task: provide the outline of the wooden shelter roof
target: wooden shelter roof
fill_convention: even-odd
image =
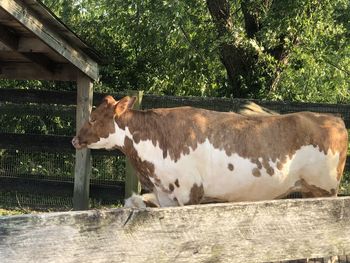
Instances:
[[[98,64],[101,60],[97,52],[83,41],[38,0],[0,0],[0,78],[15,79],[59,80],[66,81],[76,81],[80,71],[93,80],[99,79]]]

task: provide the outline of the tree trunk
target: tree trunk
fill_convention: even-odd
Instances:
[[[207,6],[218,31],[218,38],[221,39],[220,47],[220,58],[227,71],[228,79],[232,89],[231,91],[226,91],[224,95],[233,95],[233,97],[246,97],[249,93],[250,89],[248,88],[246,80],[251,77],[252,67],[256,62],[257,58],[257,54],[250,52],[245,48],[242,45],[238,40],[234,38],[233,29],[233,21],[230,12],[230,3],[226,0],[207,0]]]
[[[268,0],[262,1],[264,8],[258,7],[254,1],[246,0],[242,0],[239,9],[243,16],[244,24],[245,36],[236,37],[234,33],[234,21],[230,11],[230,4],[228,0],[207,0],[206,3],[209,11],[216,26],[218,34],[220,54],[220,58],[226,69],[229,83],[231,88],[226,88],[221,95],[237,97],[255,97],[263,87],[266,93],[276,88],[283,67],[288,61],[289,50],[285,50],[284,43],[285,36],[281,35],[279,42],[275,47],[264,50],[258,50],[252,44],[262,26],[260,22],[266,15],[268,10],[272,7],[273,1]],[[264,52],[270,55],[279,63],[274,70],[265,65],[264,60],[258,60]]]

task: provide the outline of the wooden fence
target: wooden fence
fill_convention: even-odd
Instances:
[[[31,262],[143,262],[147,263],[176,262],[265,262],[311,258],[321,258],[339,254],[339,262],[345,262],[345,255],[350,254],[350,197],[303,199],[237,203],[216,204],[157,209],[120,209],[39,214],[7,217],[0,217],[0,263]]]
[[[0,114],[6,114],[10,112],[19,116],[26,115],[32,115],[43,116],[50,115],[64,118],[68,116],[73,119],[75,115],[76,92],[62,92],[31,90],[0,89]],[[48,135],[30,134],[17,134],[4,132],[0,132],[0,149],[27,149],[35,152],[44,152],[74,153],[75,151],[70,143],[73,133],[70,136],[53,134]],[[196,97],[179,97],[146,95],[145,93],[140,107],[144,109],[162,107],[170,107],[187,105],[221,111],[238,111],[246,101],[241,99],[208,98]],[[58,195],[65,195],[72,193],[73,185],[73,180],[57,180],[53,181],[47,178],[26,175],[24,176],[19,175],[15,177],[0,177],[0,190],[13,189],[19,192],[25,189],[31,189],[35,192],[48,193],[54,193]],[[350,128],[350,105],[341,105],[306,103],[295,103],[279,102],[257,101],[257,103],[270,109],[283,113],[305,110],[319,112],[326,112],[340,114],[343,118],[348,128]],[[118,181],[113,182],[109,181],[101,182],[97,183],[96,180],[91,180],[90,189],[90,196],[98,200],[103,200],[112,202],[123,199],[125,186],[124,182]],[[92,156],[122,156],[122,152],[98,150],[99,151],[92,151]],[[94,105],[98,105],[105,94],[94,94]],[[128,195],[136,185],[131,179],[131,187],[128,187]],[[350,158],[348,158],[346,170],[350,171]],[[124,94],[114,94],[116,98],[120,98]]]

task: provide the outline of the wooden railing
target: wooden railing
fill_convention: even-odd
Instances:
[[[120,209],[38,214],[21,216],[0,217],[0,259],[1,263],[34,262],[140,262],[189,262],[193,263],[198,262],[271,262],[309,258],[322,258],[338,255],[339,262],[348,262],[345,255],[350,254],[350,197],[337,198],[301,199],[237,203],[229,203],[157,209]]]

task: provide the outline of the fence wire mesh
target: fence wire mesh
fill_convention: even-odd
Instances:
[[[71,210],[74,185],[74,166],[75,152],[69,141],[75,133],[75,115],[76,107],[72,105],[62,105],[30,102],[18,104],[6,101],[0,101],[0,132],[3,136],[0,142],[0,208],[21,208],[41,210],[51,209],[56,210]],[[98,152],[92,152],[91,190],[95,198],[91,198],[91,206],[103,203],[115,203],[122,198],[123,193],[119,189],[122,181],[124,181],[125,157],[113,154],[103,155]],[[100,198],[100,192],[106,188],[113,192],[119,190],[114,199],[109,196],[107,201]],[[47,136],[48,140],[43,142],[41,135]],[[54,139],[60,139],[56,144]],[[40,147],[43,143],[47,146]],[[21,138],[21,142],[15,140]],[[20,135],[21,137],[12,137]]]

